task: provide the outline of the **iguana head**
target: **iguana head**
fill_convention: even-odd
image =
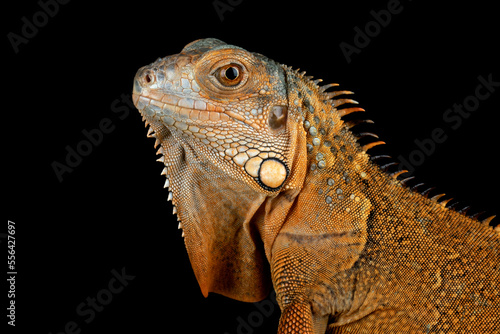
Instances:
[[[229,174],[256,190],[265,193],[272,192],[284,186],[290,171],[290,158],[287,154],[290,146],[290,134],[287,127],[288,111],[287,87],[283,70],[278,64],[262,56],[225,43],[215,39],[203,39],[188,44],[179,54],[160,59],[138,71],[134,85],[134,101],[137,107],[156,133],[165,128],[181,137],[184,142],[208,158]]]
[[[180,53],[159,59],[138,71],[134,81],[133,100],[150,129],[149,135],[156,137],[165,167],[166,182],[185,237],[185,242],[196,276],[205,295],[212,291],[240,300],[253,301],[265,297],[270,285],[269,271],[265,256],[283,220],[286,210],[278,209],[292,202],[294,195],[303,184],[306,167],[306,132],[303,126],[304,118],[301,108],[314,108],[301,103],[299,91],[289,84],[285,67],[259,54],[249,52],[216,39],[201,39],[188,44]],[[287,194],[282,204],[279,195]],[[318,89],[312,82],[310,89]]]

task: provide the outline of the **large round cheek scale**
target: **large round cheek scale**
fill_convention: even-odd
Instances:
[[[276,188],[282,185],[285,180],[287,176],[287,172],[284,164],[280,161],[276,159],[267,159],[261,163],[259,174],[259,178],[262,183],[266,186],[272,188]]]

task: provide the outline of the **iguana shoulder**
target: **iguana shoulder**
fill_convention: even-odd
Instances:
[[[140,69],[135,77],[133,100],[150,129],[149,135],[156,138],[170,192],[168,198],[174,203],[192,266],[204,296],[213,291],[242,301],[256,301],[265,297],[273,285],[282,311],[278,333],[409,332],[498,332],[496,309],[500,306],[500,231],[489,226],[490,217],[482,222],[447,207],[448,200],[440,201],[441,195],[431,197],[411,190],[401,178],[402,171],[388,173],[373,162],[366,150],[383,142],[377,141],[362,145],[358,139],[371,133],[355,134],[352,129],[356,122],[346,120],[345,115],[364,111],[349,97],[350,91],[327,91],[336,84],[319,86],[320,81],[267,58],[215,39],[204,39],[188,44],[179,54],[160,59]]]

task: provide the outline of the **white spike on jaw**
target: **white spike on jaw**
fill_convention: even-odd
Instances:
[[[154,145],[154,149],[155,148],[160,144],[160,141],[157,137]]]
[[[173,199],[173,193],[171,192],[169,192],[167,200],[170,201]]]
[[[165,175],[166,176],[168,171],[166,166],[165,168],[164,166],[164,168],[161,173],[161,175]]]
[[[154,137],[157,135],[153,132],[155,131],[150,127],[148,130],[147,137],[150,138]]]
[[[165,152],[162,146],[160,146],[160,147],[156,153],[156,155],[163,154],[165,154]]]
[[[170,183],[168,177],[165,182],[164,187],[165,188],[169,187]]]
[[[179,222],[178,227],[178,229],[182,229],[182,224],[183,223]]]
[[[162,154],[162,156],[155,161],[158,161],[164,163],[165,162],[165,158]]]
[[[173,210],[173,214],[176,214],[177,213],[177,209],[174,205]]]

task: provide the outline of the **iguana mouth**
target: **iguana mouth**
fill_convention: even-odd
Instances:
[[[191,98],[184,98],[173,95],[164,94],[161,100],[138,94],[134,94],[134,102],[143,115],[160,121],[167,125],[174,126],[184,131],[182,122],[194,124],[197,123],[205,125],[207,121],[218,122],[226,122],[231,120],[229,116],[224,113],[224,109],[220,107],[199,100],[195,100]]]

